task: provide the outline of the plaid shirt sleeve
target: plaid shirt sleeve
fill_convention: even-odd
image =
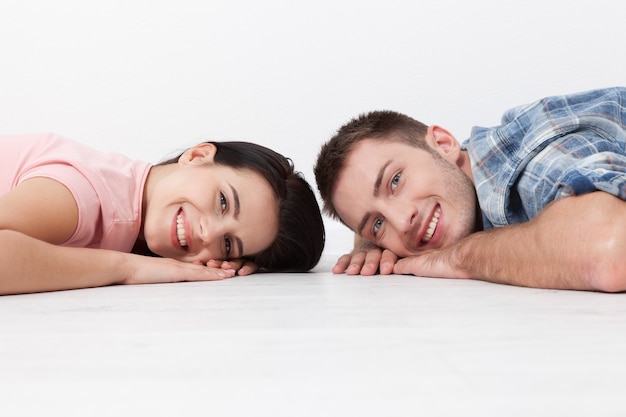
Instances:
[[[471,159],[475,185],[482,212],[485,229],[523,222],[533,218],[549,203],[560,198],[597,191],[604,191],[626,200],[626,113],[624,107],[626,99],[626,88],[619,87],[591,91],[564,96],[548,97],[531,104],[514,108],[505,113],[500,126],[489,128],[475,127],[470,137],[463,144]]]

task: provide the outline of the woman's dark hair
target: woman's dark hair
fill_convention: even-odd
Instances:
[[[268,148],[254,143],[230,141],[232,142],[211,142],[217,149],[214,159],[214,163],[238,169],[249,169],[261,175],[269,184],[278,200],[279,220],[277,237],[268,248],[256,254],[244,257],[254,262],[261,270],[280,272],[301,272],[310,270],[318,263],[324,247],[325,234],[322,215],[313,190],[300,173],[295,171],[291,160]],[[177,162],[180,156],[158,164],[163,165]]]

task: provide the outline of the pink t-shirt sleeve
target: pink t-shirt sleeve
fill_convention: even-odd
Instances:
[[[44,167],[38,167],[31,170],[25,175],[21,177],[20,182],[31,178],[40,177],[44,177],[53,179],[65,185],[71,192],[76,202],[78,209],[78,222],[77,227],[73,235],[62,245],[69,246],[82,247],[95,246],[99,243],[102,237],[101,218],[101,208],[100,201],[96,192],[90,182],[73,166],[61,164],[51,164]]]
[[[102,152],[53,134],[23,135],[0,136],[0,195],[6,193],[28,178],[39,177],[46,177],[54,179],[65,185],[73,195],[78,206],[79,216],[77,228],[74,235],[63,245],[111,249],[127,252],[131,251],[140,231],[141,223],[143,189],[151,164],[144,162],[131,160],[120,154]]]

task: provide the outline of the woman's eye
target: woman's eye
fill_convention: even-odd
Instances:
[[[378,219],[377,218],[373,225],[373,233],[375,237],[378,232],[379,232],[381,228],[383,223],[383,219],[381,218]]]
[[[400,180],[400,173],[394,175],[391,181],[391,190],[394,191],[398,185]]]
[[[231,240],[229,237],[225,236],[224,239],[225,252],[228,258],[229,257],[231,256],[232,245]]]
[[[220,204],[222,211],[225,211],[227,208],[227,200],[225,196],[221,191],[220,193]]]

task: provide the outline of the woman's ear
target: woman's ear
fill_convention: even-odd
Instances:
[[[215,155],[217,151],[217,147],[212,143],[203,143],[188,149],[182,154],[178,161],[179,164],[186,165],[188,164],[193,165],[203,165],[208,163],[212,163]]]
[[[460,144],[452,134],[442,127],[435,125],[430,125],[426,135],[426,140],[429,146],[433,149],[449,162],[455,165],[459,162],[461,151]]]

